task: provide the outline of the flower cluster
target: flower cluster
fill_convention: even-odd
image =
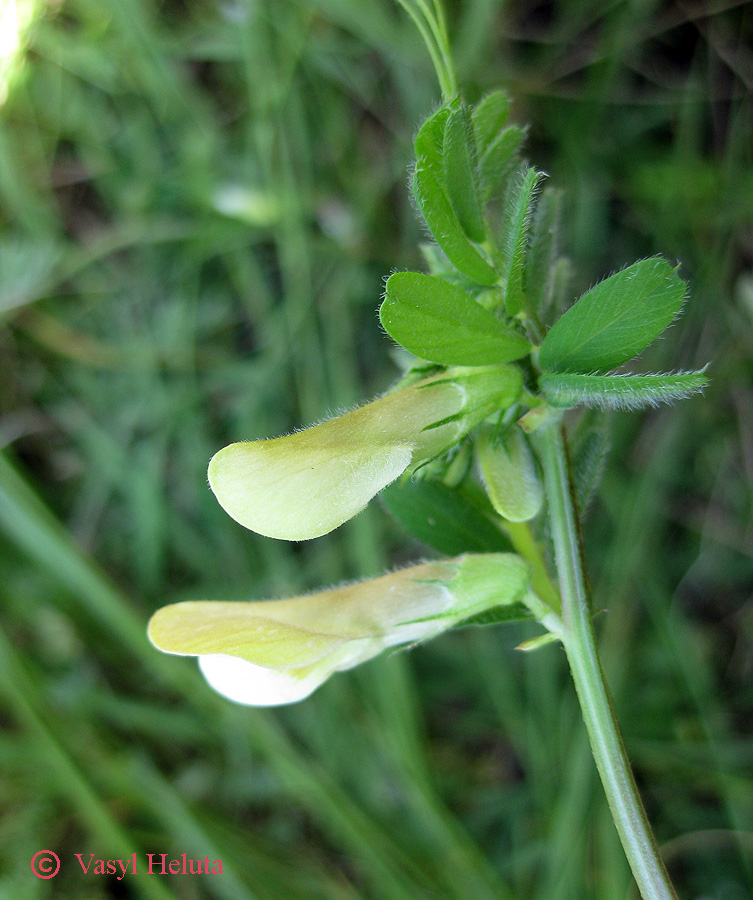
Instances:
[[[334,672],[348,669],[390,648],[416,644],[493,607],[519,604],[528,591],[529,567],[520,557],[505,553],[490,553],[421,564],[374,579],[292,599],[246,602],[203,601],[178,603],[159,610],[148,625],[152,644],[167,653],[197,656],[204,676],[214,689],[236,702],[263,706],[290,703],[305,698]],[[405,472],[411,473],[452,447],[490,414],[515,403],[523,386],[519,368],[505,365],[449,369],[396,390],[347,414],[285,437],[230,445],[217,453],[209,465],[209,482],[223,508],[242,525],[265,535],[290,540],[304,540],[326,534],[360,511],[376,493]]]

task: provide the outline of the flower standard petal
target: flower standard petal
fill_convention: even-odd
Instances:
[[[293,541],[311,539],[328,533],[361,511],[372,497],[402,474],[411,462],[413,447],[408,443],[391,443],[370,446],[350,440],[341,441],[334,452],[332,447],[321,444],[309,430],[277,439],[233,444],[219,451],[210,462],[209,482],[220,504],[227,513],[242,525],[266,536]],[[345,483],[343,471],[355,476]]]
[[[516,367],[505,365],[467,369],[455,369],[398,390],[349,413],[283,438],[231,444],[218,452],[209,463],[209,483],[222,507],[239,523],[259,533],[280,539],[305,540],[326,534],[359,512],[375,494],[409,469],[446,451],[487,415],[514,402],[520,393],[523,378]]]

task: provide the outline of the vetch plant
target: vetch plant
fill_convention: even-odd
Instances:
[[[644,900],[675,897],[649,827],[618,730],[598,654],[592,622],[593,608],[584,571],[580,518],[598,479],[607,445],[597,410],[638,408],[681,399],[704,389],[704,371],[648,374],[614,372],[652,344],[680,313],[688,292],[675,267],[659,257],[638,261],[596,284],[559,315],[567,295],[568,265],[558,251],[559,196],[518,154],[526,131],[508,122],[509,102],[500,90],[471,106],[459,95],[439,3],[400,2],[416,22],[428,46],[442,87],[443,103],[422,125],[415,140],[414,198],[434,241],[423,248],[429,273],[397,272],[388,277],[379,319],[389,335],[415,358],[393,391],[353,411],[285,437],[231,444],[216,454],[209,465],[209,482],[221,506],[243,526],[272,537],[298,541],[326,534],[353,517],[381,490],[388,509],[410,532],[452,558],[422,563],[375,579],[289,600],[179,603],[157,611],[148,628],[152,643],[168,653],[197,656],[211,686],[241,704],[270,705],[300,701],[335,672],[346,670],[387,649],[417,644],[455,627],[535,618],[545,630],[525,648],[561,641],[569,663],[595,759],[621,840]],[[582,414],[574,436],[564,426],[565,411],[578,406],[598,408]]]

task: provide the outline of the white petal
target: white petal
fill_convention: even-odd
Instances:
[[[293,669],[269,669],[223,653],[199,656],[199,666],[209,685],[216,691],[229,699],[242,704],[256,706],[270,706],[294,703],[306,698],[335,672],[349,669],[379,654],[387,646],[383,640],[367,638],[351,641],[314,665]]]
[[[255,706],[270,706],[294,703],[308,697],[330,674],[329,668],[315,667],[304,670],[273,670],[258,666],[236,657],[219,654],[199,657],[199,666],[209,685],[220,694],[237,703]]]

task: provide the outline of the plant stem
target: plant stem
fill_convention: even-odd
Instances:
[[[662,861],[642,804],[619,731],[597,650],[584,572],[579,527],[572,497],[567,454],[559,414],[534,432],[543,467],[557,571],[562,599],[563,640],[594,756],[617,830],[643,900],[678,900]]]
[[[415,0],[418,9],[414,8],[411,0],[397,0],[397,2],[410,17],[420,33],[429,53],[438,79],[444,102],[451,100],[457,92],[457,80],[447,40],[447,35],[444,18],[438,19],[430,11],[423,0]],[[441,5],[437,3],[436,7],[441,10]]]
[[[415,0],[421,10],[432,32],[442,60],[446,85],[443,89],[444,100],[449,100],[457,94],[458,89],[454,66],[449,44],[449,40],[441,0],[433,0],[434,11],[427,5],[426,0]],[[440,86],[442,80],[440,76]]]

